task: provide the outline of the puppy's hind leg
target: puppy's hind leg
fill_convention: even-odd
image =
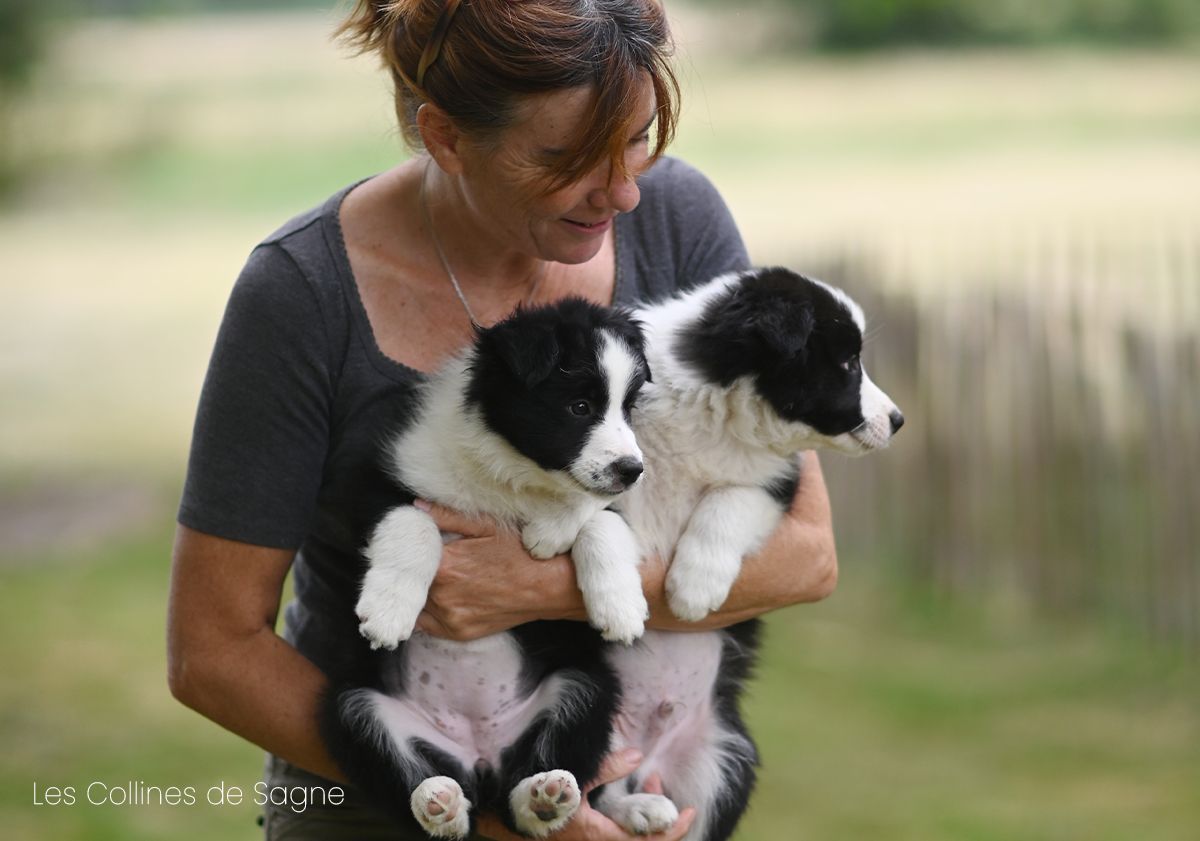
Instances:
[[[508,808],[503,816],[508,829],[530,837],[545,837],[568,823],[581,804],[582,788],[594,779],[609,748],[618,695],[616,679],[611,669],[601,660],[596,632],[578,623],[537,623],[522,630],[524,646],[571,657],[574,650],[578,667],[560,669],[540,687],[539,711],[512,744],[504,750],[498,776],[501,792],[508,792]]]
[[[427,599],[429,589],[440,562],[443,546],[437,525],[429,515],[412,506],[402,506],[391,509],[378,523],[364,551],[369,566],[363,581],[356,609],[360,624],[360,633],[371,642],[371,648],[393,649],[412,634],[419,613]]]
[[[322,701],[320,722],[323,739],[345,775],[378,808],[406,824],[416,823],[430,837],[458,841],[470,834],[472,801],[477,798],[474,776],[467,771],[460,757],[455,755],[456,746],[401,700],[367,688],[345,688],[328,692]]]

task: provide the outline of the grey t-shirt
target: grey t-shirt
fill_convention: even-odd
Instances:
[[[311,211],[293,219],[255,248],[231,292],[200,398],[179,518],[182,525],[216,536],[274,548],[297,549],[294,571],[295,600],[286,609],[286,637],[325,672],[334,672],[362,651],[353,607],[362,567],[358,547],[364,535],[362,489],[389,433],[401,427],[412,411],[414,391],[425,375],[385,356],[375,341],[349,265],[337,214],[350,186]],[[633,212],[617,217],[615,303],[633,304],[657,299],[726,271],[748,267],[748,256],[730,213],[713,186],[698,171],[676,159],[664,158],[640,178],[641,202]]]

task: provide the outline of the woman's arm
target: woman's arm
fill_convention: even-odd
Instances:
[[[473,520],[435,505],[431,511],[441,530],[467,535],[465,539],[448,544],[418,627],[433,634],[454,639],[473,639],[537,619],[569,619],[586,621],[586,612],[569,556],[561,556],[545,561],[534,561],[524,551],[518,534],[496,530],[492,523]],[[837,582],[837,562],[828,495],[816,454],[806,454],[798,488],[789,511],[761,552],[744,560],[742,570],[722,608],[697,623],[685,623],[673,617],[665,600],[665,564],[655,558],[642,563],[643,587],[652,613],[647,627],[669,630],[701,630],[722,627],[792,604],[821,600],[831,594]]]
[[[321,671],[274,632],[283,584],[294,555],[290,550],[274,549],[218,538],[179,525],[174,548],[167,623],[168,682],[173,695],[184,704],[231,731],[301,767],[328,778],[342,780],[341,773],[325,749],[316,728],[319,697],[327,682]]]

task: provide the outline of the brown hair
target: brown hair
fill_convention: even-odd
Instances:
[[[647,72],[658,102],[653,160],[662,154],[673,135],[678,115],[679,85],[669,65],[671,42],[663,10],[655,0],[359,0],[336,34],[362,52],[379,52],[393,79],[397,118],[405,140],[414,148],[422,148],[415,117],[418,106],[427,101],[444,110],[466,134],[485,141],[512,123],[520,97],[589,85],[595,90],[594,109],[571,149],[551,166],[549,190],[578,180],[607,159],[613,163],[613,172],[629,177],[624,164],[625,145],[638,117],[634,107]]]

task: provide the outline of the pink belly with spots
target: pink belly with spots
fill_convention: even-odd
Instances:
[[[519,697],[522,655],[515,641],[505,634],[465,643],[442,640],[417,632],[405,645],[401,654],[384,669],[385,687],[398,685],[394,669],[404,668],[406,690],[393,714],[408,720],[403,729],[445,748],[469,769],[481,760],[497,767],[501,751],[514,742],[541,710],[557,697],[558,681],[549,680],[527,697]]]
[[[640,641],[626,648],[614,648],[608,658],[620,674],[623,686],[622,705],[616,724],[614,749],[636,747],[646,758],[639,770],[640,778],[658,772],[669,778],[705,749],[712,737],[714,713],[712,695],[721,658],[722,642],[717,633],[673,633],[648,631]]]

